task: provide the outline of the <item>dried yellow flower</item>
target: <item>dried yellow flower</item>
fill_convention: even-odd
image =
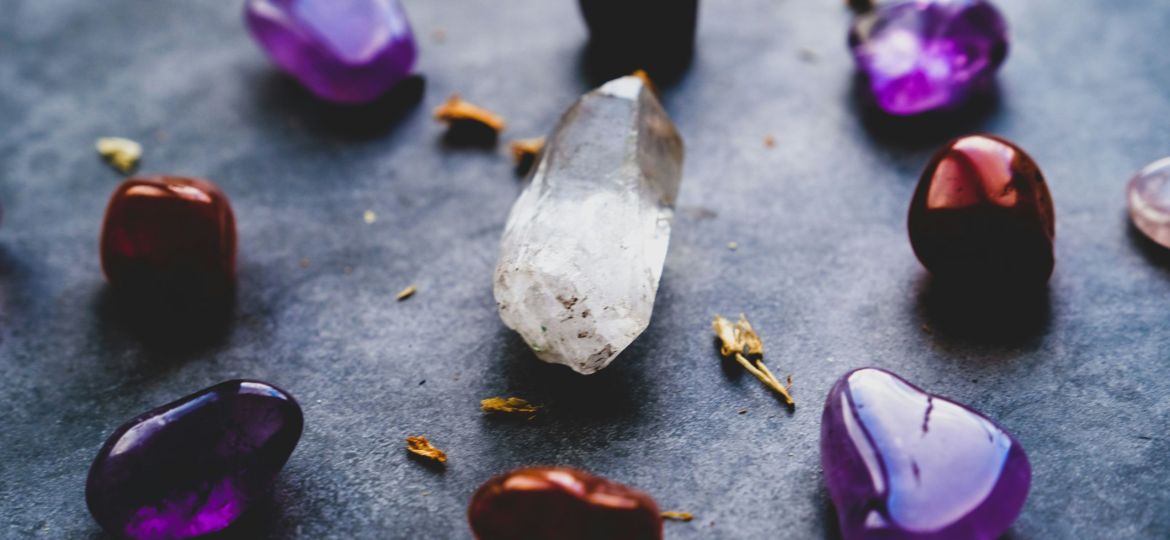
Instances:
[[[97,139],[95,146],[99,154],[114,168],[124,174],[132,171],[138,163],[143,153],[143,147],[138,143],[129,139],[118,137],[105,137]]]
[[[538,412],[539,406],[530,403],[523,399],[515,397],[502,398],[501,396],[481,400],[481,407],[483,412],[494,413],[509,413],[530,414]]]
[[[396,300],[401,301],[406,299],[414,295],[417,291],[417,286],[411,285],[405,288],[399,292],[396,296]]]
[[[714,331],[722,342],[721,355],[730,356],[734,353],[740,353],[746,356],[763,355],[764,351],[762,341],[743,314],[735,323],[716,314],[713,324]]]
[[[510,144],[510,149],[514,162],[519,165],[532,160],[540,153],[545,144],[545,137],[530,138],[513,140]]]
[[[424,436],[407,436],[406,441],[408,451],[416,455],[431,459],[440,463],[444,463],[448,460],[445,453],[432,445]]]
[[[691,512],[675,511],[665,511],[661,513],[661,518],[668,520],[672,520],[688,522],[693,520],[694,516]]]
[[[442,121],[451,124],[468,121],[480,124],[487,127],[496,132],[502,131],[505,127],[504,119],[488,110],[465,101],[458,94],[450,96],[447,101],[436,108],[433,113],[436,120]]]

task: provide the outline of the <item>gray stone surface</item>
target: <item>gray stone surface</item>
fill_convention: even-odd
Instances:
[[[448,148],[428,111],[454,91],[504,114],[511,123],[505,137],[540,135],[591,82],[579,67],[585,32],[572,0],[406,2],[421,41],[426,91],[421,103],[398,115],[388,106],[347,114],[320,105],[271,67],[245,34],[236,2],[0,0],[0,197],[5,209],[0,249],[0,538],[103,539],[82,502],[85,471],[104,438],[124,419],[230,377],[257,377],[286,388],[304,405],[307,431],[267,503],[233,535],[240,538],[467,538],[464,511],[472,490],[489,476],[522,464],[576,465],[650,491],[665,508],[693,511],[695,522],[665,524],[668,538],[820,538],[834,534],[817,452],[821,401],[835,378],[854,366],[877,365],[981,409],[1010,429],[1031,453],[1034,489],[1011,539],[1170,537],[1170,376],[1170,331],[1166,330],[1170,256],[1135,236],[1125,218],[1124,182],[1136,169],[1170,152],[1170,63],[1162,37],[1170,22],[1163,0],[1001,1],[1016,41],[1002,75],[1002,100],[947,123],[892,124],[860,113],[844,37],[849,15],[837,1],[713,0],[703,3],[696,63],[663,97],[689,148],[679,207],[653,323],[610,369],[586,378],[538,361],[497,318],[490,285],[499,234],[520,185],[504,152]],[[241,239],[240,296],[226,331],[195,343],[163,345],[144,339],[107,294],[98,262],[97,236],[106,199],[119,178],[94,156],[93,140],[100,135],[127,135],[146,144],[144,170],[213,178],[233,198]],[[948,301],[926,278],[905,238],[905,213],[916,178],[930,151],[951,136],[975,129],[1001,134],[1023,145],[1043,167],[1057,205],[1057,263],[1048,296],[1038,306],[972,307]],[[747,312],[765,339],[774,371],[794,374],[797,408],[791,415],[756,380],[719,361],[709,328],[711,314]],[[479,415],[479,398],[516,394],[548,406],[534,421],[498,421]],[[423,433],[451,456],[445,472],[407,459],[403,437]],[[417,296],[398,304],[393,294],[413,282]],[[379,216],[370,226],[361,217],[368,208]]]

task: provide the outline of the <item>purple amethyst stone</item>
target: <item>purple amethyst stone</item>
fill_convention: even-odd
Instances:
[[[887,113],[904,116],[958,106],[973,94],[990,86],[996,71],[1006,58],[1008,47],[1006,23],[999,11],[987,0],[893,0],[858,16],[850,33],[849,44],[859,68],[866,79],[876,104]]]
[[[335,102],[355,104],[373,101],[410,74],[417,56],[416,43],[406,14],[398,0],[247,0],[245,14],[247,24],[253,35],[272,60],[322,99]]]
[[[92,516],[110,533],[136,540],[163,540],[193,538],[228,528],[255,501],[266,494],[300,438],[303,425],[302,411],[294,399],[284,391],[262,382],[237,380],[225,382],[145,413],[118,428],[105,443],[91,467],[86,484],[86,500]]]
[[[851,371],[836,382],[828,396],[822,417],[821,459],[829,492],[836,508],[844,540],[996,539],[1006,531],[1020,513],[1030,487],[1031,471],[1029,461],[1019,443],[994,422],[966,406],[923,391],[888,371],[872,368]]]

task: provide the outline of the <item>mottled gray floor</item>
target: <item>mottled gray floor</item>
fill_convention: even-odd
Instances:
[[[228,378],[249,377],[271,381],[298,396],[306,412],[306,435],[280,478],[272,502],[252,513],[236,538],[467,538],[464,511],[473,488],[493,474],[526,464],[572,464],[646,489],[666,508],[693,511],[695,522],[665,524],[668,538],[820,538],[834,534],[817,454],[821,401],[833,381],[850,368],[876,364],[981,409],[1010,429],[1031,454],[1035,486],[1011,539],[1170,537],[1170,401],[1169,256],[1131,233],[1124,212],[1123,184],[1135,169],[1170,152],[1170,63],[1164,38],[1170,19],[1164,0],[1001,0],[1015,39],[997,102],[946,123],[895,124],[861,113],[844,39],[849,16],[838,0],[709,0],[703,4],[696,63],[663,97],[689,147],[679,212],[654,320],[646,334],[609,369],[588,379],[538,362],[497,319],[490,289],[496,246],[508,208],[521,187],[503,150],[448,149],[428,110],[456,91],[507,116],[505,139],[541,134],[589,83],[580,62],[585,33],[573,0],[405,1],[420,39],[426,91],[419,105],[390,101],[355,114],[324,107],[270,67],[242,28],[239,2],[0,0],[0,278],[0,538],[102,539],[82,500],[88,463],[110,431],[134,414]],[[206,176],[230,194],[238,217],[241,261],[239,301],[226,330],[170,347],[152,344],[106,294],[96,248],[104,204],[119,178],[93,155],[96,136],[132,136],[148,147],[143,171]],[[904,218],[913,185],[930,151],[951,136],[977,129],[1017,140],[1043,166],[1057,206],[1058,263],[1047,297],[1038,305],[975,309],[950,300],[933,288],[908,247]],[[794,375],[798,408],[790,415],[758,382],[719,362],[708,327],[712,313],[748,313],[766,340],[773,370]],[[479,415],[478,399],[516,394],[547,405],[547,413],[530,422],[497,422]],[[402,437],[424,433],[451,456],[441,473],[406,458]],[[413,282],[420,293],[399,304],[392,295]]]

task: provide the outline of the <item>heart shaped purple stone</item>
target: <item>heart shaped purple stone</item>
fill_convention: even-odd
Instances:
[[[871,367],[849,372],[837,381],[827,397],[822,419],[821,458],[828,489],[837,510],[842,536],[847,540],[995,539],[1005,532],[1018,516],[1029,491],[1032,469],[1021,445],[996,423],[964,405],[928,393],[889,372]]]
[[[341,103],[362,103],[374,100],[409,75],[417,57],[417,47],[407,16],[398,0],[247,0],[244,18],[253,36],[274,62],[318,96],[326,100]]]
[[[264,382],[234,380],[225,382],[145,413],[118,428],[105,443],[91,467],[86,484],[86,500],[92,516],[111,534],[135,540],[166,540],[192,538],[219,531],[233,524],[259,497],[265,495],[299,440],[303,425],[302,409],[290,395]]]

